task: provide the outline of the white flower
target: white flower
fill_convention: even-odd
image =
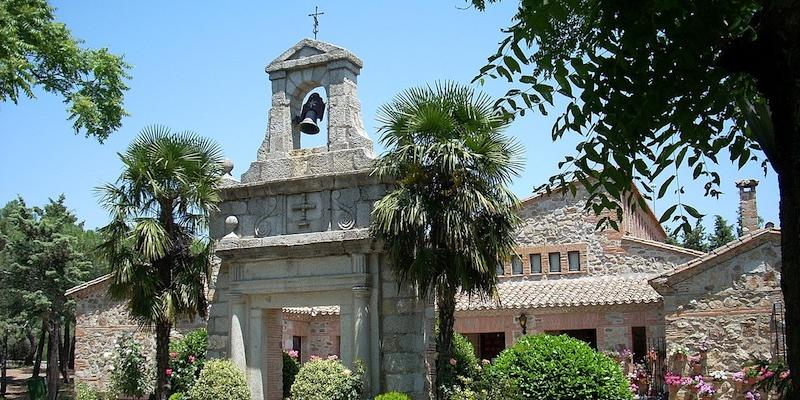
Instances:
[[[726,379],[727,377],[727,373],[724,371],[714,371],[711,373],[711,377],[715,380],[721,381]]]
[[[111,352],[105,352],[102,354],[103,358],[110,358],[112,354]]]

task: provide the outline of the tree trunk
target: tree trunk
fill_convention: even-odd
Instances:
[[[70,343],[71,345],[70,334],[70,317],[65,318],[63,340],[60,349],[60,371],[65,384],[69,384],[69,374],[68,369],[69,357]]]
[[[71,338],[70,343],[68,357],[69,362],[68,364],[68,368],[74,370],[75,351],[76,337],[74,333]]]
[[[7,334],[3,334],[2,345],[2,359],[0,359],[0,396],[4,396],[6,394],[7,386],[7,359],[8,357]]]
[[[60,333],[60,325],[56,319],[51,319],[48,325],[49,329],[48,335],[49,339],[47,355],[47,369],[46,373],[47,391],[47,400],[58,400],[59,374]]]
[[[453,376],[452,368],[450,366],[450,360],[453,355],[454,318],[455,308],[455,296],[458,288],[448,285],[443,285],[437,288],[438,318],[439,328],[437,342],[437,350],[438,354],[436,368],[436,391],[437,399],[444,400],[446,395],[443,392],[446,383],[452,382]]]
[[[37,346],[36,337],[32,330],[28,327],[25,332],[25,334],[29,342],[30,347],[24,361],[24,365],[32,365],[36,354],[36,350]]]
[[[40,373],[42,356],[44,351],[44,347],[47,329],[47,318],[43,318],[42,323],[41,333],[40,333],[38,346],[34,357],[34,361],[32,377],[34,378],[38,377]]]
[[[166,371],[169,365],[169,344],[171,327],[171,323],[167,322],[160,322],[156,324],[156,379],[155,396],[156,400],[166,400],[169,389]]]

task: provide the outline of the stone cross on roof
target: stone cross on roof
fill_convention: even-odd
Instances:
[[[320,13],[317,6],[315,6],[315,12],[311,14],[307,15],[313,18],[313,28],[314,38],[316,41],[319,28],[318,30],[319,22],[318,18],[320,15],[324,15],[324,12]]]

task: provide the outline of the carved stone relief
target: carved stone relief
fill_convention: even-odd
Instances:
[[[357,219],[356,206],[360,196],[358,188],[352,188],[348,189],[338,190],[332,192],[333,209],[332,210],[334,226],[331,227],[334,229],[349,230],[356,226]]]
[[[261,207],[262,205],[261,215],[256,222],[255,227],[255,237],[263,237],[281,234],[283,230],[281,224],[283,207],[279,207],[280,200],[276,195],[271,197],[268,197],[259,202]]]

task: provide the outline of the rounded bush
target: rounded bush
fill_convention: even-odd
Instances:
[[[295,380],[295,378],[300,369],[300,365],[298,361],[288,353],[283,352],[283,364],[282,368],[283,382],[283,398],[289,398],[291,393],[291,387]]]
[[[250,400],[251,398],[247,382],[244,373],[234,364],[228,360],[208,360],[205,364],[201,372],[199,377],[188,394],[192,400]]]
[[[449,364],[445,366],[446,370],[446,375],[440,381],[446,390],[453,390],[456,386],[464,387],[466,381],[474,380],[480,370],[474,348],[471,342],[461,334],[454,332],[453,341],[453,350],[452,359]]]
[[[406,394],[398,392],[387,392],[389,393],[385,393],[377,395],[374,399],[375,400],[411,400],[410,396]]]
[[[302,365],[291,388],[291,400],[316,400],[320,399],[335,400],[359,400],[363,385],[362,379],[363,369],[358,363],[355,372],[348,369],[339,361],[335,359],[324,359],[315,358]]]
[[[565,335],[555,336],[542,334],[522,337],[514,346],[503,351],[491,366],[487,366],[485,378],[488,390],[501,393],[502,398],[513,399],[552,400],[620,400],[632,398],[628,383],[618,363],[603,354],[596,351],[583,342]]]

